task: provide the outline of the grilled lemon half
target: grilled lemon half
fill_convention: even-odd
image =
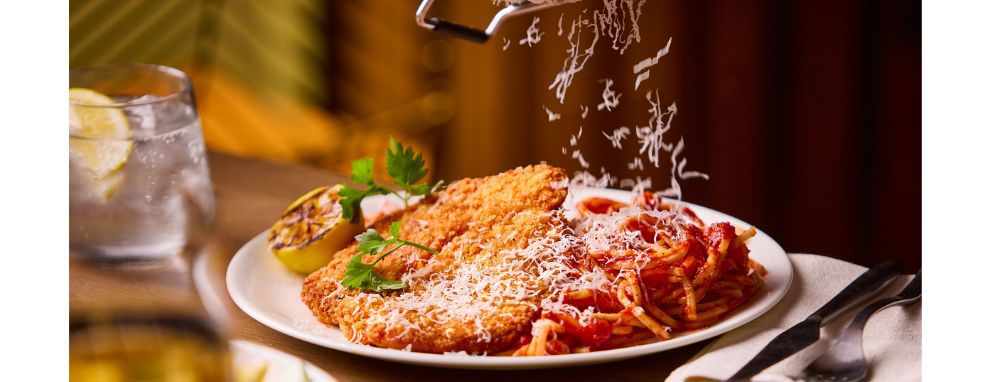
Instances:
[[[293,271],[304,274],[309,274],[325,266],[336,252],[346,247],[357,234],[361,233],[364,226],[363,219],[359,216],[358,222],[351,222],[343,218],[339,195],[340,185],[332,187],[320,187],[305,194],[299,198],[288,207],[281,218],[271,227],[268,237],[269,248],[282,263]]]

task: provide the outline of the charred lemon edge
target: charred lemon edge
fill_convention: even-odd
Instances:
[[[336,193],[338,192],[341,186],[337,185],[332,187],[328,186],[324,186],[318,187],[306,193],[298,198],[293,202],[289,205],[283,213],[283,216],[297,209],[305,202],[325,192],[326,191],[330,191]]]
[[[308,274],[321,268],[329,262],[335,253],[349,245],[354,236],[360,233],[364,226],[363,218],[359,217],[358,222],[351,222],[339,215],[333,226],[322,230],[304,243],[290,246],[289,245],[276,248],[272,241],[276,234],[276,226],[288,215],[295,212],[305,203],[327,192],[337,193],[341,185],[318,187],[302,195],[289,205],[280,217],[270,228],[267,243],[270,250],[286,267],[295,272],[303,274]]]

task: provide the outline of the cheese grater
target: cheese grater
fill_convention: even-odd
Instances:
[[[508,4],[494,15],[492,19],[484,30],[459,24],[436,17],[427,18],[427,14],[434,0],[423,0],[418,7],[416,14],[416,23],[420,26],[430,30],[451,36],[481,43],[486,42],[498,29],[503,22],[509,18],[567,3],[573,2],[578,0],[541,0],[529,1],[523,0],[513,4]]]

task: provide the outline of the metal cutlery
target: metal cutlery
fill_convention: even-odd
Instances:
[[[482,43],[486,42],[498,29],[506,19],[562,4],[554,1],[534,2],[525,1],[517,4],[510,4],[497,12],[484,30],[459,24],[435,17],[427,18],[427,14],[434,0],[423,0],[416,11],[416,23],[421,27],[451,36]]]
[[[863,381],[868,375],[868,365],[864,354],[862,341],[864,328],[872,315],[877,312],[891,306],[915,303],[921,298],[921,270],[904,289],[896,295],[876,301],[861,310],[837,341],[821,356],[805,369],[800,380],[807,381],[827,381],[856,382]]]
[[[801,322],[784,331],[769,342],[754,358],[735,373],[729,380],[733,381],[740,380],[745,381],[767,368],[814,343],[819,340],[821,325],[828,322],[850,307],[876,293],[884,285],[900,272],[902,265],[900,261],[889,261],[878,265],[863,273],[829,301]]]

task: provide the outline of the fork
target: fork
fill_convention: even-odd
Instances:
[[[796,380],[810,382],[826,381],[849,382],[859,382],[866,379],[868,372],[868,365],[863,350],[862,342],[863,332],[867,322],[874,313],[891,306],[915,303],[921,298],[921,269],[906,287],[895,296],[882,299],[869,305],[860,311],[838,340],[827,351],[804,370],[802,376]]]

